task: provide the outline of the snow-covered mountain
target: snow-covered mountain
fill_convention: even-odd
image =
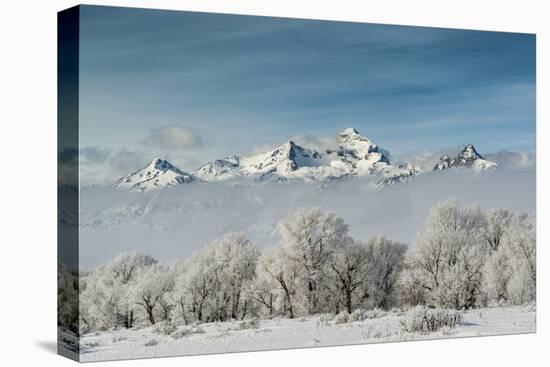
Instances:
[[[417,174],[421,171],[410,164],[398,166],[393,166],[384,151],[366,137],[360,135],[358,131],[352,128],[347,128],[336,137],[339,145],[336,155],[338,156],[338,165],[342,164],[347,167],[348,173],[359,176],[374,175],[387,179],[391,178],[397,180],[401,177],[406,177]]]
[[[185,172],[165,160],[157,158],[143,168],[120,179],[115,183],[115,187],[124,187],[142,191],[157,188],[197,182],[225,181],[238,178],[256,182],[299,180],[304,181],[329,181],[351,177],[372,176],[378,180],[378,188],[406,181],[422,173],[420,169],[409,163],[392,165],[387,152],[353,128],[347,128],[336,136],[333,148],[321,151],[301,146],[291,140],[272,150],[258,154],[242,157],[234,155],[206,163],[193,173]],[[436,171],[454,167],[467,167],[478,171],[495,168],[498,164],[485,160],[472,145],[468,144],[454,159],[444,155],[432,170]]]
[[[259,176],[256,178],[266,178],[271,176],[285,178],[290,178],[298,176],[304,176],[304,170],[324,166],[326,163],[322,156],[319,152],[302,147],[296,144],[292,141],[290,141],[271,151],[242,159],[242,170],[245,174],[253,176]]]
[[[476,151],[475,147],[471,144],[467,144],[459,154],[455,157],[451,158],[447,155],[442,156],[437,164],[433,168],[434,171],[449,169],[449,168],[464,167],[470,168],[474,170],[479,171],[491,169],[494,169],[498,166],[497,163],[489,161],[485,159]]]
[[[292,140],[275,149],[267,152],[255,155],[244,157],[233,156],[207,163],[196,171],[195,175],[209,181],[217,181],[229,179],[237,177],[248,177],[258,181],[283,180],[296,178],[311,179],[320,178],[323,174],[321,171],[323,166],[328,163],[319,152],[302,147],[296,144]]]
[[[223,180],[241,176],[254,178],[255,181],[264,181],[298,179],[309,181],[320,181],[342,177],[371,175],[398,180],[398,177],[407,177],[418,173],[418,170],[411,167],[396,167],[391,165],[389,159],[378,146],[352,128],[348,128],[337,135],[335,147],[324,152],[300,146],[290,141],[271,151],[255,155],[244,157],[233,156],[207,163],[196,171],[195,175],[209,181]]]
[[[145,167],[121,178],[113,185],[116,187],[129,188],[140,191],[145,191],[156,188],[167,187],[173,186],[186,183],[204,182],[204,180],[194,175],[181,170],[166,160],[159,158],[155,158]]]

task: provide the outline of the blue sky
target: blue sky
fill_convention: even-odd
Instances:
[[[188,170],[195,169],[197,164],[231,154],[245,154],[261,147],[280,144],[297,135],[332,136],[350,125],[397,156],[473,143],[480,152],[517,151],[533,152],[535,148],[535,35],[261,17],[87,6],[81,9],[80,86],[80,142],[89,152],[88,163],[97,165],[95,174],[102,170],[100,162],[108,159],[112,169],[123,170],[139,164],[140,160],[160,156],[171,158]]]

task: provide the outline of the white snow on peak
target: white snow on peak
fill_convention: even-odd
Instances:
[[[232,156],[216,160],[208,163],[200,167],[194,174],[199,177],[208,181],[219,181],[233,178],[237,177],[241,175],[240,164],[241,158],[237,156]]]
[[[466,159],[476,159],[480,158],[483,159],[477,152],[472,144],[467,144],[463,150],[460,154]]]
[[[339,159],[347,168],[350,174],[359,176],[372,175],[380,176],[385,180],[389,179],[394,182],[396,182],[405,177],[410,177],[419,173],[419,170],[411,165],[398,167],[391,165],[389,158],[379,146],[353,128],[347,128],[338,135],[337,139],[339,146],[337,153]]]
[[[251,175],[271,173],[275,173],[279,176],[288,178],[301,168],[314,167],[320,167],[324,162],[321,153],[300,146],[290,141],[271,151],[248,157],[242,158],[242,169],[245,174]]]
[[[353,128],[347,128],[340,133],[337,138],[341,150],[345,150],[347,154],[352,154],[356,158],[361,159],[366,157],[369,153],[378,151],[378,146],[370,141],[369,139],[359,134],[357,130]]]
[[[302,147],[291,141],[290,141],[272,150],[258,154],[243,157],[233,156],[207,163],[198,169],[194,175],[209,181],[216,181],[225,180],[238,177],[247,177],[259,181],[284,180],[297,178],[314,179],[323,174],[314,172],[317,168],[322,169],[323,166],[328,166],[329,162],[325,159],[321,153],[315,150]]]
[[[165,160],[160,158],[154,158],[148,165],[143,168],[121,178],[114,184],[114,187],[121,188],[127,188],[139,191],[146,191],[152,189],[175,186],[180,184],[196,182],[201,182],[204,180],[182,170]]]
[[[155,158],[144,168],[151,170],[167,171],[170,170],[179,173],[184,173],[181,170],[169,162],[161,158]]]
[[[498,166],[497,163],[489,161],[485,159],[476,151],[475,147],[471,144],[467,144],[459,154],[455,158],[451,158],[447,155],[442,156],[439,162],[434,166],[433,170],[444,170],[449,168],[464,167],[470,168],[474,170],[479,171],[491,169],[494,169]]]

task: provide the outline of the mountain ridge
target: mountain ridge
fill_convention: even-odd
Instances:
[[[246,156],[233,155],[206,163],[193,172],[185,172],[164,159],[155,158],[145,167],[121,178],[115,183],[114,187],[124,187],[141,191],[190,183],[225,181],[240,178],[248,179],[254,182],[301,180],[306,181],[325,181],[352,177],[371,176],[379,178],[377,186],[381,187],[407,181],[422,173],[421,169],[407,162],[396,166],[392,164],[388,153],[366,137],[362,135],[354,128],[348,128],[336,135],[336,144],[334,148],[321,151],[298,145],[292,139],[274,149],[262,153]],[[497,164],[486,160],[476,151],[472,144],[467,144],[455,158],[443,155],[431,171],[436,171],[459,167],[467,167],[478,171],[497,168]]]

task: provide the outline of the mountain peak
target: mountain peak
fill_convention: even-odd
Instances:
[[[154,158],[148,165],[143,168],[121,178],[115,183],[114,187],[122,187],[134,189],[140,191],[145,191],[154,188],[173,186],[180,184],[194,182],[201,182],[203,180],[178,168],[168,161],[161,158]]]
[[[320,153],[316,151],[301,147],[292,141],[290,141],[269,152],[250,157],[244,158],[244,165],[243,169],[248,173],[257,173],[262,174],[275,172],[281,176],[286,176],[303,167],[310,167],[322,164],[322,157]]]
[[[280,146],[279,150],[280,149],[287,149],[291,150],[297,148],[297,147],[300,148],[295,142],[291,140]]]
[[[378,152],[378,146],[372,142],[367,138],[359,134],[359,132],[354,128],[351,127],[344,130],[338,135],[337,139],[339,146],[340,154],[347,156],[349,155],[355,158],[359,159],[363,159],[370,153],[374,152]]]
[[[145,167],[151,169],[155,169],[161,171],[173,170],[178,172],[182,172],[182,171],[171,163],[164,159],[160,158],[157,157],[150,161],[150,163]]]
[[[479,158],[483,159],[480,154],[476,151],[475,147],[471,144],[467,144],[463,149],[459,155],[467,159],[474,159]]]
[[[488,161],[481,156],[476,150],[472,144],[467,144],[462,150],[455,158],[451,158],[447,155],[443,155],[440,159],[440,161],[435,165],[433,170],[442,170],[453,167],[468,167],[478,171],[489,169],[493,169],[497,167],[497,164],[494,162]]]

